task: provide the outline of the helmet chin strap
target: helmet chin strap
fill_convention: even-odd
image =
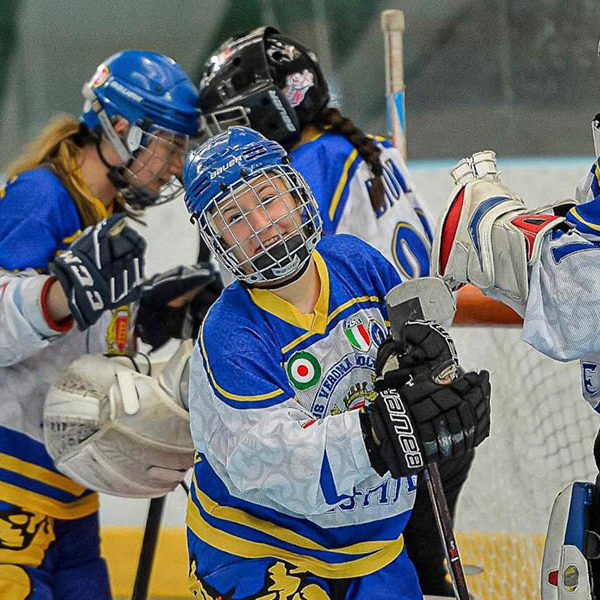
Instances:
[[[290,272],[290,276],[280,281],[263,281],[251,284],[245,284],[246,287],[259,287],[262,289],[278,289],[287,286],[299,279],[306,271],[310,262],[309,258],[310,252],[305,243],[301,234],[296,234],[285,242],[281,242],[268,249],[265,253],[253,260],[252,263],[256,269],[267,277],[271,276],[278,279],[285,275],[286,270]],[[301,265],[300,268],[295,268],[295,265]],[[287,258],[287,262],[282,262]]]
[[[126,202],[131,204],[133,208],[143,208],[152,204],[156,196],[138,188],[134,188],[128,180],[125,174],[125,169],[129,167],[135,159],[131,149],[138,150],[143,134],[143,129],[134,124],[129,123],[129,131],[125,143],[117,132],[102,105],[89,85],[85,84],[83,88],[83,97],[89,101],[101,124],[103,132],[124,165],[120,166],[112,165],[105,157],[101,147],[102,136],[96,136],[96,148],[101,161],[108,168],[107,177],[115,187],[120,190]]]

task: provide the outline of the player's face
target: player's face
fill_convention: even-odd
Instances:
[[[143,189],[153,195],[158,195],[162,187],[169,183],[173,176],[179,177],[181,176],[187,145],[187,137],[164,131],[160,131],[153,134],[148,134],[149,140],[145,146],[139,149],[135,159],[129,168],[131,184],[137,188]]]
[[[296,232],[301,223],[301,215],[294,195],[288,191],[289,183],[283,174],[265,174],[234,189],[232,193],[220,203],[213,218],[213,225],[218,231],[226,247],[231,248],[245,272],[251,272],[250,261],[271,246],[280,242]]]

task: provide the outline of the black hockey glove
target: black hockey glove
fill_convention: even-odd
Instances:
[[[429,322],[417,321],[406,324],[403,333],[404,344],[387,340],[380,346],[376,362],[376,398],[360,416],[363,435],[373,468],[382,476],[388,471],[396,478],[415,474],[428,464],[463,455],[479,444],[489,435],[490,419],[490,392],[489,375],[487,371],[463,373],[459,369],[453,342],[443,328]],[[405,347],[407,352],[399,354]]]
[[[85,330],[96,322],[104,311],[135,301],[139,295],[139,287],[143,279],[144,257],[146,243],[142,236],[125,224],[125,214],[116,214],[92,227],[87,227],[67,251],[57,256],[49,266],[50,272],[56,276],[66,294],[71,312],[80,330]]]
[[[205,262],[190,266],[179,266],[154,276],[145,283],[142,290],[136,322],[136,330],[142,341],[150,345],[152,350],[158,349],[172,338],[185,339],[197,335],[199,326],[209,307],[218,297],[223,288],[219,275],[211,264]],[[196,291],[195,295],[179,307],[169,306],[169,303],[186,294],[192,294]]]
[[[375,369],[378,378],[383,378],[387,386],[399,387],[410,377],[427,378],[437,383],[442,383],[450,380],[461,374],[457,353],[454,343],[447,331],[439,325],[431,321],[416,320],[406,322],[401,331],[401,341],[396,341],[389,337],[381,344],[376,358]]]

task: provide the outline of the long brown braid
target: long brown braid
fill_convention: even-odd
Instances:
[[[327,107],[316,116],[312,124],[319,128],[343,135],[355,148],[369,166],[374,176],[369,189],[369,194],[372,207],[376,212],[383,208],[385,198],[384,191],[383,168],[380,158],[381,150],[370,137],[369,137],[348,118],[342,115],[338,109],[331,107]]]

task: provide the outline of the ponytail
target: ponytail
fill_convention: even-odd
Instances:
[[[325,109],[315,117],[313,124],[321,129],[340,134],[348,139],[369,166],[373,174],[373,178],[369,187],[369,194],[372,207],[376,212],[383,208],[385,197],[383,174],[383,168],[380,158],[381,150],[374,141],[370,138],[348,118],[343,116],[338,109],[330,107]]]
[[[26,171],[44,166],[48,166],[61,181],[68,191],[74,201],[81,219],[83,227],[97,223],[103,218],[96,205],[97,201],[92,195],[82,177],[79,167],[79,154],[82,147],[87,144],[93,142],[93,138],[85,126],[69,116],[63,115],[55,118],[49,123],[34,141],[30,143],[23,154],[8,165],[6,172],[9,179]]]

